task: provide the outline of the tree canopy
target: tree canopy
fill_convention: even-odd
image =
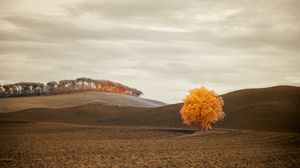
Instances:
[[[190,124],[194,122],[198,124],[199,125],[199,129],[203,130],[207,130],[211,128],[211,124],[215,122],[224,118],[225,114],[222,110],[222,106],[224,105],[224,100],[213,91],[208,90],[204,87],[200,87],[200,88],[193,89],[189,91],[189,95],[186,96],[184,100],[184,104],[180,111],[181,116],[184,124],[190,125]]]
[[[82,77],[74,80],[61,80],[57,82],[55,81],[47,82],[46,85],[42,83],[30,82],[21,82],[13,84],[0,85],[0,97],[28,96],[50,95],[69,93],[84,91],[96,91],[107,92],[126,95],[135,96],[139,96],[143,94],[142,91],[129,87],[125,85],[107,80],[97,80],[89,78]]]

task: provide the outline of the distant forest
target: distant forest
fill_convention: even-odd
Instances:
[[[44,83],[26,82],[21,82],[13,84],[0,85],[0,98],[6,97],[29,96],[55,95],[59,94],[70,93],[85,91],[99,91],[104,92],[115,93],[125,95],[135,96],[139,96],[143,94],[141,91],[134,88],[131,88],[122,84],[106,80],[96,80],[89,78],[82,77],[75,80],[62,80],[58,82],[54,81],[49,82],[45,84]]]

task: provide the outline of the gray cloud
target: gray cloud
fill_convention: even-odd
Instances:
[[[204,85],[214,89],[221,93],[247,87],[261,87],[281,84],[300,85],[299,50],[300,43],[299,0],[277,0],[270,2],[260,0],[252,1],[236,1],[230,0],[223,2],[218,1],[180,0],[176,1],[164,0],[147,1],[141,0],[125,0],[121,1],[95,0],[73,2],[67,1],[40,1],[34,4],[29,0],[4,2],[0,1],[0,52],[0,82],[4,83],[22,81],[45,81],[73,78],[83,76],[108,79],[118,81],[143,90],[147,97],[169,102],[179,102],[190,88]]]

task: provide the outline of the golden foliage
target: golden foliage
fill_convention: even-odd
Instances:
[[[181,116],[184,124],[190,125],[193,121],[199,125],[199,129],[202,129],[207,130],[211,128],[211,123],[215,123],[215,122],[224,118],[225,114],[222,110],[222,107],[224,104],[222,97],[218,96],[214,91],[210,91],[208,90],[204,87],[194,89],[190,90],[189,95],[185,96],[184,104],[180,111]]]

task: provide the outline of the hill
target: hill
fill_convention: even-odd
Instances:
[[[147,99],[141,98],[134,96],[129,96],[117,94],[103,92],[89,91],[85,91],[87,92],[82,92],[66,94],[59,95],[45,96],[23,97],[16,97],[6,98],[0,99],[0,113],[7,112],[19,111],[27,109],[36,108],[64,108],[68,107],[79,106],[90,103],[102,103],[108,105],[126,106],[149,107],[155,107],[160,106],[165,104],[158,101]]]
[[[268,131],[300,131],[300,87],[282,86],[278,86],[276,87],[257,89],[246,89],[233,92],[223,95],[225,103],[224,110],[226,114],[225,119],[212,126],[220,128],[241,129]],[[163,106],[154,108],[132,107],[110,106],[99,103],[92,103],[74,107],[70,107],[55,109],[44,108],[38,109],[29,109],[17,112],[11,113],[0,114],[0,120],[31,121],[37,122],[41,121],[48,122],[54,122],[92,124],[126,126],[141,126],[179,128],[186,127],[182,125],[179,113],[182,104],[176,104]]]
[[[300,130],[300,87],[282,86],[277,86],[275,87],[266,88],[260,89],[249,89],[241,90],[233,92],[223,95],[225,101],[224,110],[226,114],[224,120],[216,125],[219,127],[226,127],[244,129],[252,129],[275,130]]]

